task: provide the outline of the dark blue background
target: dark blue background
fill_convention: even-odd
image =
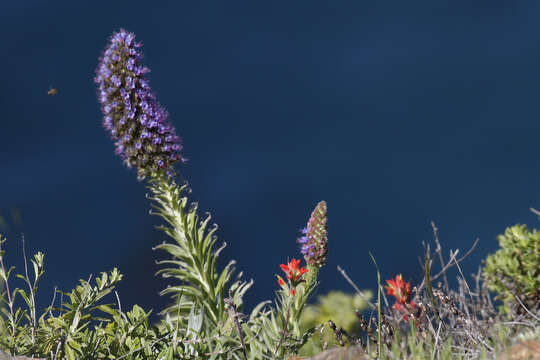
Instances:
[[[160,308],[166,301],[156,294],[166,283],[154,278],[155,260],[165,256],[150,249],[165,237],[153,228],[159,220],[148,215],[145,185],[123,166],[103,128],[93,80],[97,60],[112,32],[124,27],[143,41],[152,87],[184,140],[184,155],[191,160],[180,170],[193,188],[191,199],[199,202],[201,211],[211,211],[219,227],[219,237],[229,244],[222,261],[235,258],[247,277],[257,281],[248,296],[249,304],[272,297],[280,262],[299,255],[295,240],[319,199],[329,202],[329,264],[322,273],[321,291],[337,288],[351,290],[335,269],[339,263],[362,288],[375,288],[376,274],[367,252],[373,252],[386,279],[400,271],[408,281],[422,279],[417,257],[422,254],[421,242],[432,240],[430,222],[436,220],[447,255],[449,248],[467,249],[477,236],[481,246],[462,267],[467,274],[475,271],[481,259],[497,248],[496,235],[517,221],[536,225],[536,218],[527,208],[539,205],[538,185],[540,174],[538,155],[540,75],[540,4],[536,1],[284,1],[160,2],[136,1],[28,1],[3,1],[0,6],[1,75],[0,102],[2,124],[0,132],[0,210],[7,223],[3,230],[9,237],[7,262],[21,266],[20,232],[25,231],[28,252],[45,251],[47,273],[41,289],[44,306],[48,304],[54,284],[67,291],[80,279],[117,266],[126,274],[119,291],[124,303]],[[58,95],[46,96],[49,85],[58,89]],[[14,209],[20,212],[22,223],[11,215]]]

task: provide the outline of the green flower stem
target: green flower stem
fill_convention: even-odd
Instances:
[[[158,227],[174,240],[172,244],[165,242],[155,247],[169,253],[173,259],[164,260],[157,263],[167,266],[157,272],[166,278],[175,278],[181,284],[169,287],[162,291],[161,295],[170,294],[175,300],[175,304],[163,311],[178,317],[178,321],[187,316],[193,306],[202,308],[204,312],[205,329],[208,330],[225,323],[228,317],[224,299],[228,293],[228,284],[234,272],[234,261],[230,261],[220,273],[216,270],[217,260],[220,252],[225,248],[226,243],[214,251],[213,247],[217,239],[215,233],[217,226],[206,229],[210,220],[209,214],[204,220],[199,220],[196,203],[188,207],[188,198],[183,194],[187,191],[187,185],[177,185],[172,178],[163,176],[156,176],[150,182],[151,197],[153,210],[152,214],[158,215],[166,221],[169,225]],[[234,303],[238,308],[242,303],[242,296],[252,283],[238,282],[231,285]]]
[[[16,334],[16,327],[17,327],[15,314],[14,311],[14,304],[17,291],[13,291],[13,299],[9,286],[9,276],[13,268],[6,270],[3,260],[4,254],[4,250],[2,250],[2,244],[7,240],[0,235],[0,277],[5,285],[8,299],[7,303],[9,308],[9,312],[8,317],[11,334],[11,337],[14,338]]]
[[[292,327],[292,333],[294,337],[299,338],[303,335],[300,326],[300,318],[303,310],[308,300],[311,293],[314,289],[318,283],[317,281],[319,269],[318,265],[307,265],[308,271],[305,275],[306,281],[300,285],[295,296],[293,298],[291,310],[291,319],[290,323]]]

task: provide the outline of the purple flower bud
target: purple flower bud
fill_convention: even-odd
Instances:
[[[327,209],[326,202],[322,201],[317,204],[317,205],[311,215],[306,228],[302,229],[301,231],[304,236],[298,238],[297,242],[301,244],[301,251],[307,263],[311,265],[315,265],[321,268],[325,263],[328,249],[327,242]]]
[[[148,102],[147,102],[143,100],[140,105],[142,110],[146,113],[148,111],[149,107],[149,106]]]
[[[142,75],[146,74],[146,73],[150,72],[150,69],[146,67],[142,66],[138,66],[140,67],[135,67],[134,70],[135,75],[139,76]]]
[[[116,154],[119,155],[123,154],[123,153],[125,149],[124,145],[120,144],[118,144],[115,150]]]
[[[104,118],[104,126],[108,131],[112,130],[113,125],[112,120],[113,119],[109,116]]]
[[[99,75],[100,76],[104,78],[109,78],[111,76],[111,72],[109,68],[104,64],[103,66],[98,73]]]
[[[129,89],[133,89],[135,88],[135,84],[133,80],[134,79],[129,76],[128,75],[125,79],[127,88]]]
[[[310,244],[306,244],[302,245],[301,249],[301,253],[305,255],[309,253],[308,252],[314,248],[314,244],[312,243],[308,243]]]
[[[146,126],[148,121],[147,122],[147,118],[146,114],[141,114],[140,118],[139,116],[139,121],[142,126]]]
[[[134,35],[129,33],[126,33],[124,40],[125,41],[125,45],[128,47],[132,45],[134,39]]]
[[[135,61],[134,59],[129,59],[127,63],[126,67],[129,71],[133,71],[134,67]]]
[[[110,79],[113,84],[117,87],[119,87],[121,85],[121,81],[119,77],[115,74],[116,75],[112,75],[112,77]]]

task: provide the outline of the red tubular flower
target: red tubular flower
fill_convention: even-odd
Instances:
[[[304,273],[308,272],[308,269],[299,266],[301,260],[297,260],[293,258],[287,265],[281,264],[280,266],[285,273],[286,273],[287,279],[289,279],[293,285],[294,286],[304,281],[301,277]]]
[[[405,282],[401,274],[398,274],[395,279],[387,280],[386,281],[388,285],[386,286],[387,294],[396,297],[396,302],[393,306],[394,309],[400,311],[403,315],[403,319],[407,322],[409,312],[416,309],[416,303],[410,300],[411,287],[410,283]]]
[[[302,276],[309,270],[303,267],[299,267],[300,263],[300,260],[292,259],[287,265],[283,264],[280,265],[281,269],[286,273],[286,277],[289,281],[291,286],[290,291],[291,295],[294,296],[296,291],[295,289],[297,285],[305,281]],[[284,281],[280,276],[276,275],[277,277],[278,284],[283,288],[287,287]]]
[[[410,284],[404,281],[401,274],[396,276],[395,280],[391,279],[392,280],[386,280],[387,284],[388,284],[387,289],[387,295],[395,296],[398,303],[403,304],[409,301],[410,297],[411,288]]]

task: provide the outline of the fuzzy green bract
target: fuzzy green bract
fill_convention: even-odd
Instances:
[[[522,306],[516,298],[516,295],[532,313],[540,311],[540,232],[536,230],[531,231],[524,225],[516,225],[506,229],[505,233],[497,237],[500,247],[497,252],[487,257],[484,273],[487,279],[490,290],[497,292],[504,301],[502,309],[503,313],[521,313],[525,311]]]

